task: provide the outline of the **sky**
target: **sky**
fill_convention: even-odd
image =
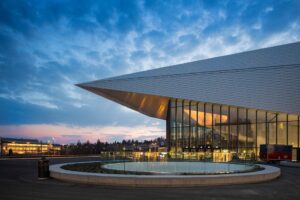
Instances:
[[[261,48],[300,41],[300,0],[270,0],[216,1],[165,0],[157,1],[111,0],[83,1],[71,0],[67,1],[59,0],[46,1],[0,0],[0,137],[35,138],[40,140],[63,144],[89,141],[94,143],[97,139],[110,142],[126,139],[142,140],[165,136],[165,121],[148,117],[77,87],[74,84],[155,68]]]

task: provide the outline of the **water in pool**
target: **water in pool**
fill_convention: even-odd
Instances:
[[[239,172],[250,171],[254,169],[255,165],[240,164],[228,163],[224,163],[202,162],[124,162],[120,163],[116,163],[106,164],[101,168],[120,171],[124,171],[135,172],[139,172],[165,174],[210,174],[231,173],[235,173]]]

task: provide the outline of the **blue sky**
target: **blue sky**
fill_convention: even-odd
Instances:
[[[300,41],[300,1],[267,1],[254,0],[250,1],[166,1],[140,1],[126,0],[78,1],[74,0],[66,1],[27,1],[1,0],[0,6],[0,136],[21,137],[30,137],[64,143],[89,140],[94,141],[98,138],[109,141],[133,138],[141,140],[165,135],[165,122],[145,116],[76,87],[73,84],[154,68],[265,47]]]

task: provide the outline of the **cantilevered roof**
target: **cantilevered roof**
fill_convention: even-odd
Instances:
[[[99,80],[77,85],[83,88],[150,116],[164,119],[166,115],[166,107],[170,98],[177,98],[235,106],[296,114],[300,114],[300,42],[294,43],[219,57],[161,68],[130,74]]]

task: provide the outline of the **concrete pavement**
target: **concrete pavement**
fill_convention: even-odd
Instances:
[[[99,186],[68,183],[52,179],[41,181],[37,181],[37,160],[16,160],[0,160],[0,200],[21,199],[27,200],[40,199],[70,199],[74,200],[81,199],[128,199],[133,200],[175,199],[240,199],[265,199],[282,199],[298,199],[300,196],[300,172],[299,168],[281,167],[282,174],[280,178],[270,182],[254,184],[198,187],[188,188],[150,188],[128,187]],[[90,158],[52,158],[50,164],[59,163],[92,160],[100,160],[96,157]]]

